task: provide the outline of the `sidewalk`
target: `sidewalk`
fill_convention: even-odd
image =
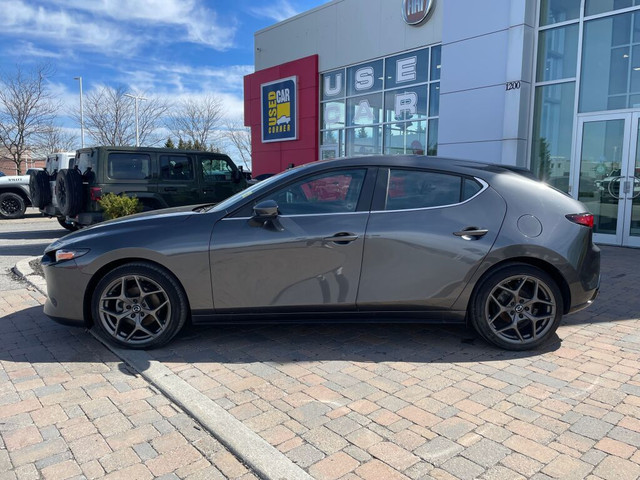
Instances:
[[[10,315],[0,320],[0,375],[4,381],[0,385],[0,431],[4,442],[0,451],[0,469],[15,475],[41,473],[46,478],[67,478],[53,475],[68,468],[75,476],[94,466],[117,476],[127,467],[151,476],[218,478],[255,478],[251,472],[153,387],[123,365],[134,365],[147,376],[162,368],[162,379],[186,386],[224,411],[245,430],[254,432],[312,477],[325,480],[464,479],[637,479],[640,473],[640,250],[604,247],[601,295],[592,307],[564,319],[556,340],[540,351],[516,353],[493,349],[467,329],[412,325],[334,325],[220,326],[186,330],[168,346],[147,352],[118,351],[117,358],[85,331],[57,326],[41,313],[42,296],[25,290],[16,295],[0,294],[0,311]],[[110,471],[112,454],[124,463]],[[83,454],[90,439],[96,446]],[[80,438],[66,432],[82,431]]]
[[[43,295],[32,290],[25,289],[0,293],[0,466],[0,479],[32,479],[101,478],[129,480],[158,478],[221,479],[257,479],[248,469],[187,415],[83,330],[63,327],[54,323],[42,314]]]

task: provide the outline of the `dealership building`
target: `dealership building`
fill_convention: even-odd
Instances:
[[[596,241],[609,244],[640,246],[640,92],[640,0],[370,0],[335,0],[255,33],[255,73],[245,77],[245,122],[252,130],[253,174],[280,172],[290,166],[328,158],[364,155],[417,153],[527,167],[550,184],[583,201],[596,218]]]

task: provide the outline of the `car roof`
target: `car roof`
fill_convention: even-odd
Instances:
[[[425,168],[469,175],[476,175],[484,177],[507,173],[515,173],[533,180],[538,180],[531,171],[523,167],[519,167],[443,157],[437,157],[421,155],[375,155],[373,156],[363,156],[324,160],[302,165],[298,168],[306,167],[311,170],[336,167],[357,166],[371,166],[394,167]]]

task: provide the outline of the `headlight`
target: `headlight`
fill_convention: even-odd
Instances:
[[[55,252],[55,262],[59,262],[78,258],[89,252],[89,249],[60,249]]]

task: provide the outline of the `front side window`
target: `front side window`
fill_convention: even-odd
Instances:
[[[204,157],[199,159],[201,160],[204,182],[211,183],[222,181],[231,181],[233,178],[233,168],[225,158],[208,158]]]
[[[149,154],[129,153],[109,153],[107,165],[109,178],[120,180],[134,180],[147,179],[151,178],[151,160]]]
[[[470,198],[479,192],[482,187],[477,181],[455,175],[426,171],[390,169],[385,210],[400,210],[435,207],[457,204]]]
[[[341,213],[355,212],[367,169],[351,169],[325,173],[312,176],[285,187],[269,195],[265,199],[272,199],[277,202],[280,213],[284,215]]]

